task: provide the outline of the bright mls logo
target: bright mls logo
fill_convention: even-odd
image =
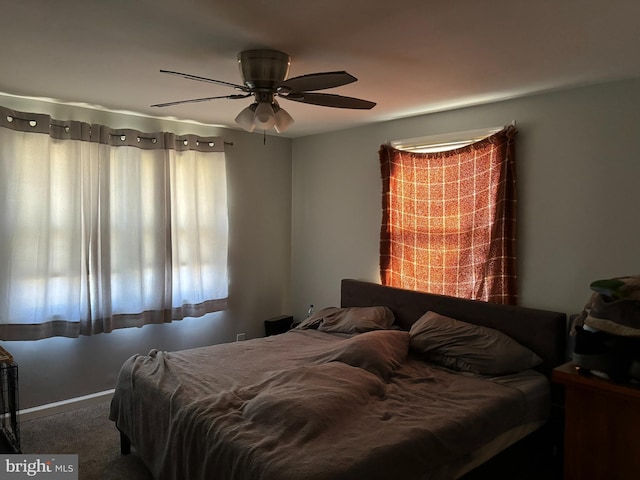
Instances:
[[[29,479],[66,480],[78,480],[78,455],[48,455],[44,454],[32,455],[12,455],[0,455],[0,480]]]

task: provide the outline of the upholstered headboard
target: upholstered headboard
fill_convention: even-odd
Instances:
[[[430,310],[459,320],[484,326],[501,331],[536,353],[544,360],[539,370],[549,376],[552,369],[566,361],[566,314],[562,313],[515,306],[503,305],[388,287],[373,283],[349,279],[343,279],[341,286],[341,307],[384,305],[393,311],[397,324],[402,328],[408,330],[417,319]]]

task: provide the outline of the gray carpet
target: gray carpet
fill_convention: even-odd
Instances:
[[[78,454],[79,480],[152,480],[152,476],[134,451],[129,455],[124,456],[120,454],[120,443],[119,434],[113,422],[108,419],[109,402],[104,402],[99,404],[72,411],[32,420],[22,422],[20,426],[22,454]]]

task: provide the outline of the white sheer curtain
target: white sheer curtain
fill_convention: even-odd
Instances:
[[[199,316],[225,308],[228,290],[227,259],[228,231],[224,142],[218,138],[202,138],[191,135],[178,137],[167,133],[147,134],[130,130],[112,130],[104,126],[75,122],[60,122],[46,116],[14,112],[0,107],[0,286],[0,338],[6,340],[25,340],[59,336],[73,337],[111,331],[118,328],[165,322],[190,316]]]

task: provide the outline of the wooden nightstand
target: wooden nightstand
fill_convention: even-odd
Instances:
[[[587,480],[592,479],[623,480],[640,478],[640,388],[630,385],[617,384],[577,369],[574,363],[570,362],[553,370],[552,379],[555,383],[563,385],[565,390],[564,472],[564,480]]]

